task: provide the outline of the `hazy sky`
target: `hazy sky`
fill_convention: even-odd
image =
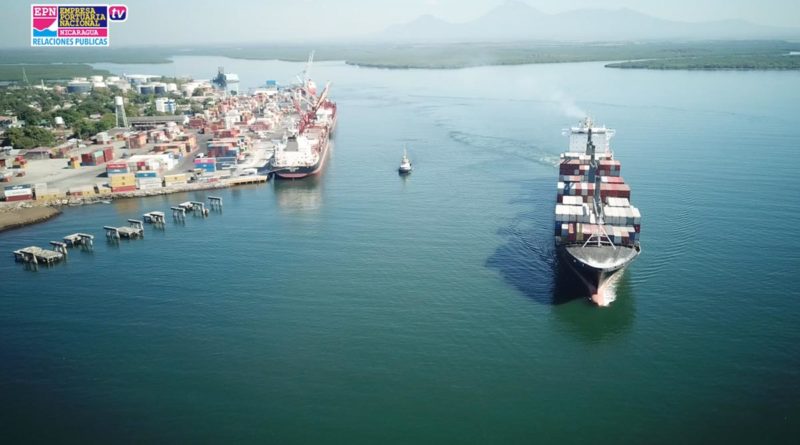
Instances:
[[[389,25],[410,21],[424,14],[431,14],[452,22],[467,21],[478,17],[506,0],[197,0],[122,0],[129,8],[129,20],[125,23],[111,25],[112,46],[147,44],[165,44],[251,42],[314,40],[329,37],[343,38],[360,36],[381,30]],[[546,13],[555,13],[582,8],[597,8],[612,9],[624,7],[666,19],[686,21],[698,21],[728,19],[744,19],[758,24],[800,27],[800,1],[796,0],[576,0],[523,0],[528,4]],[[30,4],[35,2],[12,0],[3,2],[0,17],[0,46],[28,46],[30,34]],[[81,0],[71,4],[112,3],[89,0]],[[34,3],[60,3],[47,0],[41,0]]]

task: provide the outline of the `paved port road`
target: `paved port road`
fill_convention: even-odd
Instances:
[[[186,155],[183,159],[181,159],[177,166],[166,173],[167,174],[171,174],[188,173],[194,169],[194,159],[198,153],[207,153],[207,142],[213,137],[209,134],[203,134],[193,130],[190,132],[196,135],[198,150]]]
[[[106,168],[104,164],[97,166],[83,166],[77,169],[67,167],[68,159],[46,159],[44,160],[29,160],[23,177],[15,177],[8,183],[1,183],[4,185],[27,184],[47,183],[49,188],[58,188],[63,192],[72,187],[96,184],[98,182],[106,182],[105,172]],[[124,143],[119,141],[107,144],[92,145],[81,151],[88,152],[112,145],[115,149],[115,157],[121,157],[123,152],[128,150],[122,150]]]

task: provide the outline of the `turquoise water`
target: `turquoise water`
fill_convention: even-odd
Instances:
[[[324,176],[314,181],[273,183],[214,192],[224,198],[224,211],[158,231],[148,227],[145,239],[112,245],[99,238],[93,252],[72,251],[68,263],[32,272],[8,257],[0,263],[0,423],[5,440],[50,442],[463,443],[598,442],[615,443],[788,442],[800,432],[799,292],[793,280],[800,267],[800,242],[795,235],[800,187],[793,170],[798,144],[794,122],[800,100],[799,73],[741,72],[661,72],[610,70],[597,63],[480,68],[448,71],[388,71],[326,63],[315,65],[312,75],[320,82],[331,79],[340,115],[334,150]],[[598,309],[580,297],[554,269],[551,232],[557,170],[551,165],[567,141],[560,134],[586,110],[618,132],[613,144],[643,217],[643,254],[622,277],[612,306]],[[207,194],[198,192],[69,209],[52,222],[0,234],[2,253],[84,230],[102,236],[102,227]],[[169,65],[107,66],[115,71],[208,77],[222,64],[250,87],[271,78],[286,82],[302,69],[302,64],[184,57]],[[405,143],[416,170],[404,180],[395,173]]]

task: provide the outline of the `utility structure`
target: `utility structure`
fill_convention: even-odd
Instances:
[[[116,126],[122,128],[128,128],[128,122],[125,110],[123,98],[120,96],[115,96],[114,102],[115,104]]]

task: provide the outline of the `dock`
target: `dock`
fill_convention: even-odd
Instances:
[[[31,246],[17,250],[13,252],[16,261],[35,264],[42,264],[51,265],[66,258],[65,254],[58,251],[45,249],[35,246]]]
[[[50,241],[52,249],[31,246],[13,251],[16,261],[31,264],[53,264],[59,261],[67,259],[69,252],[68,247],[80,247],[84,249],[93,249],[94,235],[79,232],[64,236],[62,241]],[[140,239],[144,237],[144,223],[151,223],[157,228],[162,228],[165,223],[165,212],[159,211],[151,211],[143,214],[142,220],[132,219],[127,220],[128,226],[103,226],[105,234],[109,241],[116,242],[121,239]],[[178,223],[185,224],[186,213],[200,214],[204,217],[208,217],[211,210],[222,211],[222,197],[216,196],[207,196],[208,205],[203,201],[187,201],[171,207],[173,216]]]
[[[198,212],[203,216],[207,216],[209,215],[209,211],[208,210],[205,206],[204,202],[193,201],[191,202],[192,206],[192,209],[195,213]]]
[[[185,219],[186,214],[186,210],[184,207],[178,206],[173,206],[171,207],[173,218],[181,220]]]
[[[226,183],[229,185],[241,185],[250,184],[265,183],[269,181],[270,175],[253,175],[251,176],[243,176],[232,178],[226,179]]]
[[[165,224],[165,216],[164,212],[156,211],[152,211],[147,213],[143,214],[143,221],[147,223],[156,224]]]
[[[68,235],[63,238],[63,242],[69,247],[81,246],[92,247],[93,244],[94,236],[89,234],[81,233],[77,233]]]
[[[144,236],[144,224],[141,220],[128,219],[129,226],[116,227],[110,226],[104,226],[107,238],[118,240],[122,238],[132,239],[143,238]]]
[[[217,196],[208,196],[207,198],[209,201],[209,207],[213,209],[222,209],[222,198]]]

